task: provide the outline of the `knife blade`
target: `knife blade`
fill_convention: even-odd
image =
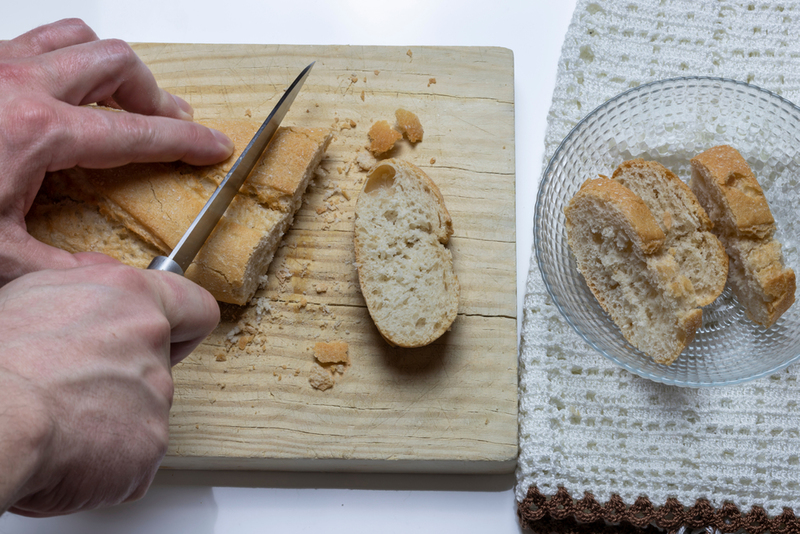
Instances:
[[[273,137],[308,76],[315,62],[311,62],[298,76],[286,90],[277,104],[271,112],[215,191],[198,214],[169,256],[156,256],[149,265],[147,269],[167,271],[183,275],[215,227],[240,188],[257,164]]]

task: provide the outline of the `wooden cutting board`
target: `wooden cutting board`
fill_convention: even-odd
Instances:
[[[223,306],[223,322],[207,342],[174,369],[175,395],[171,418],[171,441],[163,467],[187,469],[264,469],[480,473],[513,471],[517,452],[517,373],[513,55],[501,48],[139,44],[134,48],[154,73],[161,86],[193,104],[196,118],[247,117],[263,120],[294,77],[312,60],[317,63],[283,124],[332,128],[337,132],[321,168],[326,172],[309,187],[305,201],[268,272],[268,283],[249,307]],[[440,186],[456,230],[449,244],[462,290],[459,314],[450,331],[429,347],[412,350],[395,349],[384,342],[371,320],[359,290],[352,245],[354,205],[366,174],[354,161],[368,141],[367,132],[375,120],[393,121],[398,107],[417,113],[425,129],[424,140],[413,146],[403,139],[391,154],[420,166]],[[315,342],[346,341],[352,364],[332,375],[334,386],[324,392],[311,386]]]

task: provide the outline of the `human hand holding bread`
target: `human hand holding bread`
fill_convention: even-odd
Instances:
[[[181,160],[195,164],[214,164],[230,155],[233,145],[226,136],[191,121],[191,106],[159,88],[152,74],[126,43],[116,40],[100,40],[92,30],[79,20],[66,20],[35,29],[12,40],[0,43],[0,111],[0,130],[4,138],[0,146],[0,167],[4,170],[0,186],[0,285],[28,272],[49,267],[71,267],[81,264],[76,257],[31,238],[27,233],[24,218],[34,199],[46,172],[73,167],[108,168],[135,161],[164,161]],[[130,111],[122,113],[85,106],[96,102]]]
[[[714,301],[728,282],[750,321],[769,328],[794,302],[796,285],[794,272],[784,266],[779,243],[773,239],[775,225],[764,195],[747,163],[736,150],[728,146],[718,146],[708,150],[692,159],[692,178],[688,186],[658,163],[635,160],[622,163],[610,179],[603,177],[585,182],[566,208],[568,242],[577,260],[578,268],[595,296],[630,343],[660,363],[671,364],[691,342],[697,329],[702,325],[702,307]]]
[[[10,41],[0,43],[0,169],[0,338],[4,339],[0,354],[0,514],[9,509],[21,514],[37,516],[57,515],[142,497],[167,447],[168,411],[172,401],[171,365],[187,355],[217,324],[220,310],[212,296],[199,286],[172,274],[134,269],[98,253],[70,253],[39,242],[28,234],[25,217],[47,172],[79,165],[90,168],[112,167],[135,161],[181,160],[197,164],[211,164],[229,156],[233,145],[225,135],[192,122],[190,106],[160,89],[151,73],[123,41],[101,40],[82,21],[66,20],[36,29]],[[128,111],[121,112],[85,106],[94,102]]]

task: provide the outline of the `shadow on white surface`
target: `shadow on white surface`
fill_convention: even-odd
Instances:
[[[213,534],[217,523],[218,509],[212,488],[198,486],[181,488],[179,492],[175,488],[153,485],[142,500],[109,508],[52,518],[34,519],[7,514],[0,518],[0,534],[79,534],[108,533],[121,534],[173,532],[192,532],[192,534]]]
[[[496,475],[362,474],[331,473],[201,471],[161,470],[143,500],[106,509],[47,519],[31,519],[7,514],[0,518],[0,534],[89,534],[175,533],[190,532],[194,534],[269,532],[318,532],[323,529],[328,534],[363,532],[505,532],[521,532],[516,519],[513,489],[515,482],[514,474]]]
[[[200,486],[289,489],[338,489],[392,491],[485,492],[499,492],[513,489],[515,482],[514,474],[496,475],[465,475],[350,473],[289,472],[219,471],[182,471],[161,469],[156,476],[153,487],[188,486]]]

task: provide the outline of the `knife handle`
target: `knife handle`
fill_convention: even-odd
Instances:
[[[152,270],[167,271],[183,276],[184,274],[183,269],[174,261],[170,258],[165,256],[156,256],[151,262],[146,269]]]

